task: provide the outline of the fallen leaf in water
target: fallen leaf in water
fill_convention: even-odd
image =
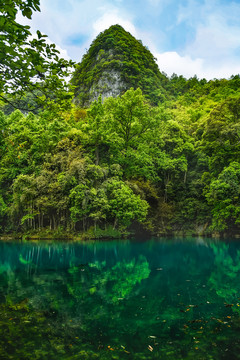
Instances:
[[[149,338],[156,339],[156,336],[149,336]]]
[[[231,307],[235,304],[225,304],[225,307]]]

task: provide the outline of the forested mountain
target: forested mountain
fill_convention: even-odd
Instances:
[[[48,237],[55,230],[55,237],[64,234],[86,234],[81,237],[118,236],[129,233],[167,234],[172,233],[205,234],[240,234],[240,76],[234,76],[230,79],[208,81],[174,75],[170,79],[159,71],[152,55],[145,47],[117,24],[99,35],[93,43],[74,73],[72,83],[76,86],[74,103],[70,110],[57,109],[43,109],[36,114],[29,113],[25,115],[18,110],[8,114],[0,113],[0,228],[2,233],[41,234]]]
[[[81,63],[77,65],[77,68],[72,79],[72,83],[75,87],[75,101],[82,106],[88,106],[92,100],[97,100],[99,95],[105,97],[122,95],[125,91],[131,88],[141,88],[146,98],[156,105],[164,100],[166,95],[165,85],[168,83],[168,78],[160,72],[153,56],[149,50],[142,44],[141,40],[136,40],[131,34],[127,32],[119,25],[114,25],[98,35],[91,45],[88,51],[83,57]]]

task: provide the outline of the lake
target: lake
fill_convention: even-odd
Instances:
[[[240,242],[229,239],[224,241],[200,238],[171,238],[143,241],[124,240],[101,242],[95,241],[80,243],[62,242],[0,242],[0,359],[81,359],[137,359],[161,359],[165,360],[212,359],[240,359]]]

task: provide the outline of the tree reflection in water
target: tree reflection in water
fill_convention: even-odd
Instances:
[[[0,353],[3,359],[126,359],[130,357],[134,359],[240,359],[240,344],[238,338],[240,327],[240,284],[239,280],[240,264],[240,244],[236,242],[215,242],[208,240],[203,241],[162,239],[143,242],[117,241],[112,242],[70,243],[0,243],[0,335]]]

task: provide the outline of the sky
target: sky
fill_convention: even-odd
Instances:
[[[118,24],[143,43],[152,53],[156,59],[160,70],[170,76],[174,73],[188,78],[196,76],[200,79],[228,78],[232,75],[240,74],[240,0],[233,1],[229,0],[40,0],[41,13],[34,13],[31,21],[19,16],[19,22],[30,25],[33,33],[39,30],[48,36],[50,40],[56,44],[63,57],[80,63],[82,57],[98,34],[113,25]]]

